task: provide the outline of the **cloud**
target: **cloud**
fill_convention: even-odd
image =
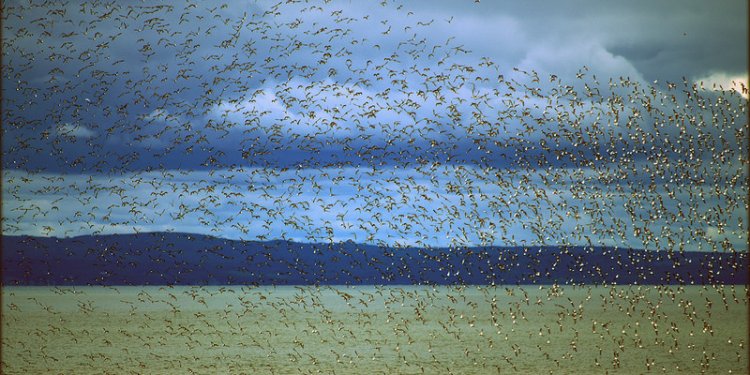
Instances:
[[[588,75],[607,79],[621,77],[626,77],[634,82],[638,82],[642,84],[646,82],[641,73],[624,57],[614,55],[598,42],[591,40],[563,43],[556,41],[552,43],[535,43],[528,51],[523,61],[518,66],[528,69],[534,69],[543,74],[553,74],[563,77],[574,77],[584,66]]]
[[[3,171],[3,233],[57,236],[167,230],[200,233],[235,239],[286,239],[304,242],[352,241],[373,244],[432,246],[493,245],[612,245],[659,250],[702,250],[721,249],[724,242],[743,252],[748,238],[736,227],[747,221],[741,197],[747,194],[746,188],[717,190],[710,179],[703,186],[685,185],[681,180],[651,185],[648,179],[621,181],[612,166],[599,169],[517,171],[462,165],[433,165],[409,168],[335,168],[278,170],[259,168],[243,168],[230,170],[138,172],[114,176],[30,174],[19,171]],[[743,168],[725,167],[711,175],[716,181],[743,175]],[[637,170],[653,169],[653,164],[644,162]],[[692,199],[698,193],[704,200]]]
[[[694,78],[694,81],[698,83],[699,89],[704,90],[731,91],[736,92],[746,99],[748,99],[748,90],[750,87],[747,74],[743,75],[732,75],[722,72],[718,72],[706,76]]]
[[[156,109],[144,116],[143,115],[143,119],[147,121],[155,121],[163,123],[175,118],[176,116],[172,114],[167,109],[161,108],[160,109]]]
[[[466,128],[456,123],[472,125],[474,95],[489,95],[491,105],[505,106],[504,95],[523,100],[523,95],[497,83],[497,75],[512,76],[512,66],[537,70],[543,78],[555,73],[567,84],[583,86],[575,76],[583,64],[589,67],[587,79],[595,74],[602,82],[624,75],[641,84],[657,79],[662,88],[668,75],[701,77],[716,71],[744,74],[746,37],[743,4],[694,2],[653,4],[634,2],[605,6],[591,2],[521,4],[509,2],[486,2],[468,5],[447,1],[409,2],[400,7],[396,4],[333,2],[316,7],[303,3],[278,5],[262,2],[211,3],[197,8],[159,7],[157,25],[142,25],[146,20],[128,20],[129,32],[122,32],[112,19],[154,10],[134,6],[92,7],[83,15],[72,3],[64,17],[74,22],[65,22],[41,7],[4,4],[8,14],[19,14],[6,21],[9,49],[6,66],[18,74],[17,91],[6,92],[5,116],[22,125],[37,120],[45,123],[100,124],[95,133],[121,145],[100,158],[127,156],[131,145],[157,151],[174,150],[175,166],[199,168],[209,156],[197,157],[182,151],[198,149],[206,144],[227,154],[241,147],[238,134],[227,135],[227,126],[244,132],[258,124],[257,132],[248,136],[267,137],[269,132],[289,136],[313,136],[325,142],[360,135],[370,140],[388,140],[398,148],[414,150],[412,142],[447,131],[466,139]],[[5,139],[24,139],[39,150],[27,167],[70,168],[71,163],[46,160],[50,144],[38,136],[37,126],[10,126]],[[23,22],[34,19],[55,20],[55,33],[44,38],[46,44],[64,52],[67,47],[89,52],[63,62],[61,58],[50,59],[50,50],[31,42],[45,32],[44,24]],[[515,133],[523,125],[481,107],[485,121],[509,127],[498,138]],[[139,167],[154,166],[171,159],[161,151],[156,158],[144,152]],[[78,32],[72,25],[95,22],[100,41]],[[286,154],[300,150],[285,137],[268,148],[281,147]],[[64,83],[46,82],[49,74],[79,78]],[[205,138],[198,148],[185,144],[170,149],[171,143],[191,143]],[[448,106],[453,104],[462,117],[452,119]],[[162,37],[166,27],[173,27],[174,38]],[[444,101],[430,94],[440,87]],[[149,44],[149,58],[132,46],[142,49]],[[70,103],[68,107],[54,108],[51,103]],[[111,19],[96,18],[111,11]],[[430,126],[437,131],[419,135]]]
[[[58,134],[63,136],[75,138],[93,138],[96,134],[93,130],[78,124],[65,123],[57,127]]]

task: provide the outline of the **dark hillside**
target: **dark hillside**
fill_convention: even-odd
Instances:
[[[308,244],[280,241],[261,242],[228,240],[202,235],[178,233],[147,233],[128,235],[85,236],[70,238],[50,238],[19,236],[2,236],[2,278],[4,285],[180,285],[256,284],[262,285],[349,284],[679,284],[746,284],[748,280],[748,258],[746,253],[658,252],[628,249],[575,247],[509,248],[496,247],[468,248],[387,248],[348,242],[332,244]]]

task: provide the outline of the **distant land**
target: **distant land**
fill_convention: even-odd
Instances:
[[[627,284],[748,284],[748,254],[743,252],[725,253],[651,251],[602,247],[552,247],[393,248],[347,242],[327,244],[311,244],[282,241],[237,241],[202,235],[170,232],[61,238],[18,236],[2,236],[2,281],[5,286],[14,285],[326,285],[481,284],[588,284],[592,285]]]

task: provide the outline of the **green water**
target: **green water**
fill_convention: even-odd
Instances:
[[[690,287],[662,286],[572,287],[422,287],[138,287],[4,287],[2,305],[2,372],[9,374],[50,373],[82,374],[87,373],[207,373],[287,374],[292,373],[380,374],[607,373],[748,373],[748,309],[745,286]]]

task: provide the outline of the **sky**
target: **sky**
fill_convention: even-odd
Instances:
[[[747,118],[748,36],[747,1],[599,2],[385,1],[271,2],[259,1],[215,2],[3,2],[2,43],[2,233],[65,237],[88,234],[176,231],[247,240],[286,239],[305,242],[352,241],[371,244],[435,246],[510,245],[600,245],[666,250],[747,250]]]

